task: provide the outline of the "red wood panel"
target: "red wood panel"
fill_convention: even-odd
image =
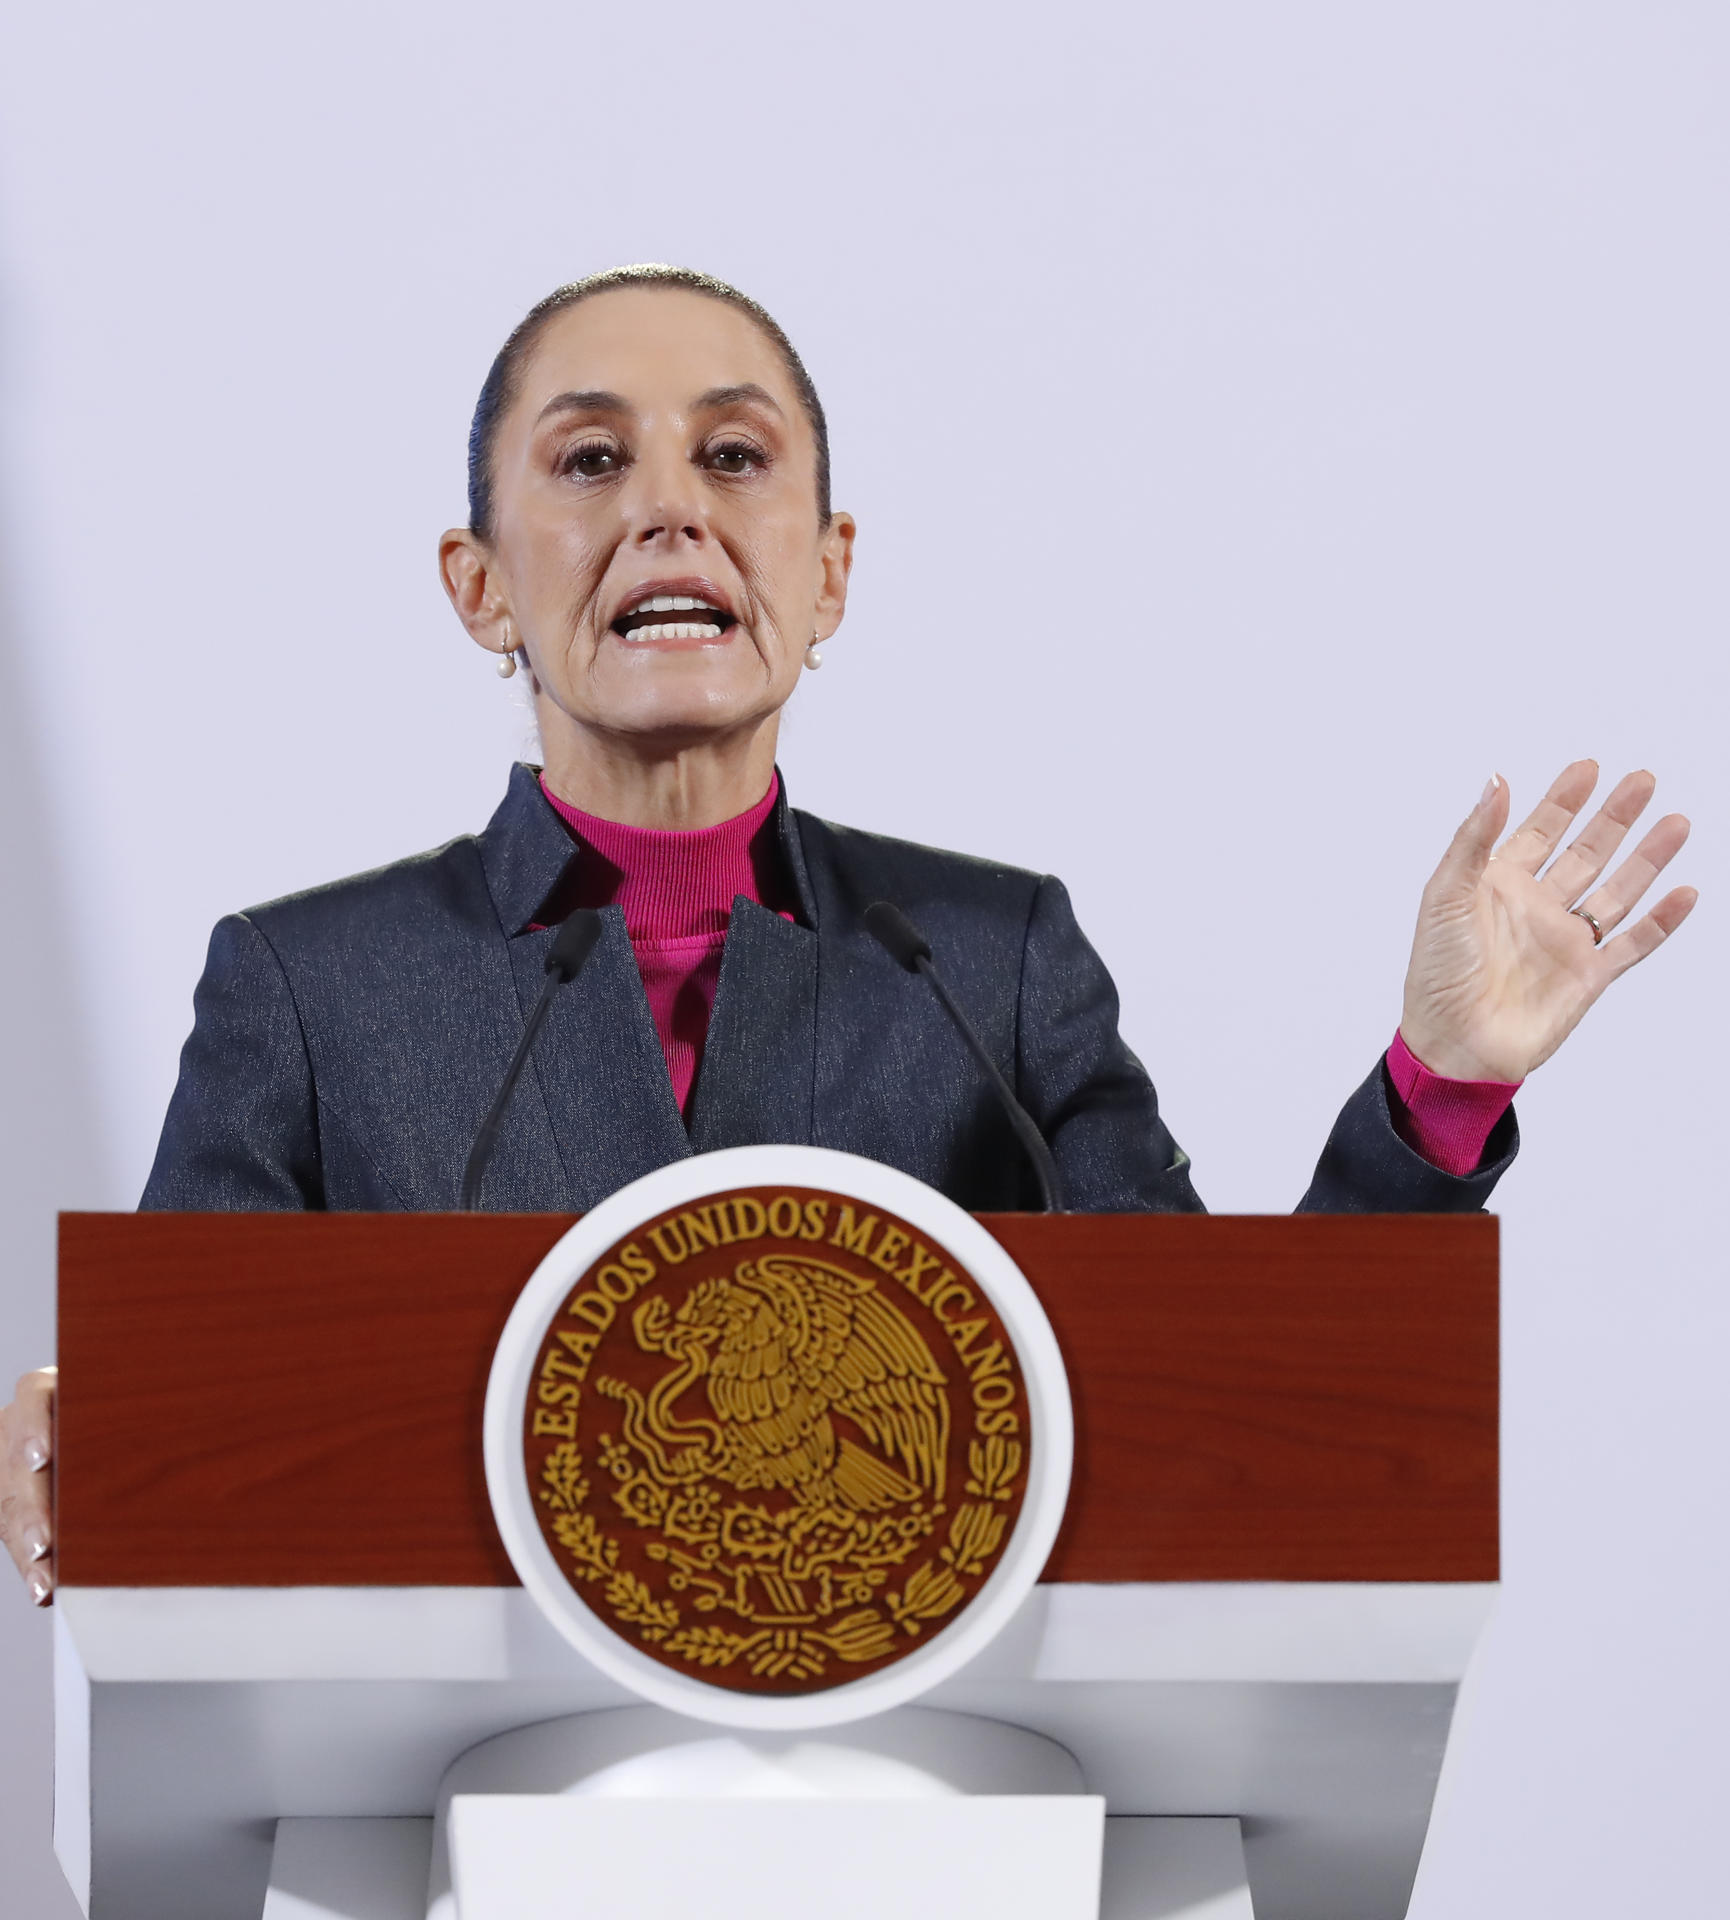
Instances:
[[[552,1215],[64,1215],[61,1234],[58,1575],[78,1585],[509,1584],[514,1578],[491,1523],[480,1460],[481,1413],[492,1349],[518,1291],[570,1218]],[[1497,1245],[1494,1219],[1393,1217],[1218,1218],[1137,1216],[985,1216],[1042,1296],[1070,1368],[1079,1437],[1075,1491],[1046,1578],[1068,1580],[1488,1580],[1497,1577]]]
[[[1077,1462],[1069,1513],[1044,1577],[1053,1580],[1492,1580],[1498,1577],[1498,1224],[1493,1218],[1119,1216],[1096,1220],[1009,1215],[987,1222],[1037,1287],[1069,1366],[1076,1408]]]

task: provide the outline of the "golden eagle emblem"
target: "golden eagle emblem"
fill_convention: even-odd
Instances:
[[[623,1433],[671,1486],[717,1476],[735,1491],[786,1490],[804,1507],[864,1513],[943,1495],[950,1428],[944,1377],[922,1336],[867,1280],[814,1258],[773,1254],[741,1262],[733,1275],[702,1280],[675,1313],[657,1296],[638,1305],[632,1323],[638,1347],[675,1361],[646,1394],[616,1381],[599,1380],[598,1389],[624,1401]],[[709,1416],[680,1415],[679,1402],[701,1383]],[[850,1419],[870,1449],[835,1428],[834,1413]]]
[[[665,1664],[755,1690],[806,1691],[892,1660],[952,1615],[989,1575],[1024,1496],[1025,1394],[1009,1340],[989,1303],[899,1223],[867,1224],[917,1254],[904,1272],[869,1250],[866,1222],[839,1248],[805,1246],[806,1197],[745,1192],[704,1207],[736,1229],[698,1246],[691,1210],[682,1236],[650,1226],[588,1271],[546,1337],[524,1438],[546,1538],[566,1576],[611,1626]],[[938,1283],[968,1308],[939,1315],[930,1304]]]

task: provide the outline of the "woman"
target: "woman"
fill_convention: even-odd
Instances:
[[[898,969],[863,928],[863,908],[886,897],[925,931],[958,997],[1049,1141],[1075,1209],[1198,1209],[1186,1159],[1161,1120],[1151,1082],[1117,1034],[1115,991],[1055,880],[830,825],[792,810],[774,767],[779,710],[843,619],[855,527],[830,507],[827,432],[815,389],[779,327],[736,289],[683,270],[631,267],[562,289],[531,312],[503,349],[482,390],[470,442],[470,524],[442,537],[440,571],[458,617],[504,673],[529,672],[545,765],[518,768],[488,828],[425,856],[226,919],[217,929],[144,1207],[192,1209],[452,1207],[467,1151],[539,991],[552,931],[575,907],[605,907],[600,945],[557,1000],[506,1122],[482,1195],[489,1208],[574,1211],[684,1153],[755,1141],[816,1142],[891,1162],[977,1210],[1030,1204],[1030,1169],[925,983]],[[1607,881],[1607,863],[1654,790],[1649,774],[1629,775],[1565,853],[1556,851],[1597,776],[1578,762],[1492,857],[1509,799],[1494,779],[1456,835],[1422,898],[1399,1036],[1344,1107],[1301,1205],[1311,1211],[1478,1209],[1517,1148],[1510,1098],[1607,985],[1675,930],[1695,901],[1681,888],[1601,950],[1688,834],[1680,815],[1663,819]],[[53,1375],[28,1375],[7,1415],[0,1519],[39,1602],[53,1591],[47,1495]]]

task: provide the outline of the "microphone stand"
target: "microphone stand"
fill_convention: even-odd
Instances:
[[[545,962],[546,978],[497,1093],[474,1139],[461,1180],[459,1210],[470,1211],[478,1209],[482,1185],[507,1110],[533,1044],[549,1012],[556,993],[581,971],[603,930],[600,915],[592,909],[577,909],[562,923],[554,937]]]
[[[862,916],[866,929],[903,968],[922,975],[956,1028],[1000,1102],[1017,1137],[1032,1161],[1046,1212],[1064,1212],[1062,1181],[1047,1141],[1010,1086],[933,963],[929,942],[898,907],[881,899],[869,905]]]

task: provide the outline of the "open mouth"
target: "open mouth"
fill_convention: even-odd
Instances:
[[[699,641],[719,639],[737,623],[732,613],[698,596],[662,593],[643,597],[611,622],[611,630],[624,641],[640,644],[662,641]]]

